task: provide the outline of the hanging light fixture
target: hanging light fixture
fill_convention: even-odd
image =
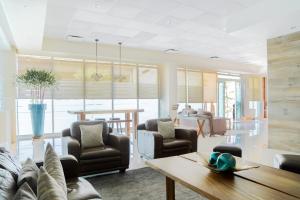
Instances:
[[[126,77],[122,75],[122,65],[121,67],[122,61],[122,42],[118,42],[119,48],[119,76],[117,78],[120,82],[126,79]]]
[[[96,81],[98,81],[102,79],[103,77],[103,75],[98,73],[98,44],[99,40],[97,39],[95,39],[95,43],[96,47],[95,50],[96,48],[96,72],[92,74],[91,78]]]

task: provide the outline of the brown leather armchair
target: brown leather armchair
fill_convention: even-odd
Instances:
[[[152,159],[171,156],[174,156],[183,154],[197,151],[197,133],[195,130],[181,129],[175,129],[175,139],[163,139],[162,135],[158,134],[157,119],[152,119],[147,121],[143,124],[138,125],[137,130],[138,128],[138,135],[137,139],[138,145],[138,149],[141,156],[148,159]],[[172,121],[168,118],[166,119],[158,119],[163,121]]]
[[[129,138],[126,136],[119,136],[111,134],[108,127],[106,122],[102,121],[80,121],[78,122],[74,122],[71,126],[71,128],[63,130],[62,135],[67,138],[68,153],[76,157],[79,162],[79,166],[80,174],[84,175],[109,171],[120,170],[120,172],[124,172],[128,168],[129,164],[129,157],[130,153],[129,142]],[[105,147],[98,147],[83,149],[81,147],[81,136],[80,125],[91,125],[100,124],[103,123],[103,130],[102,134]]]

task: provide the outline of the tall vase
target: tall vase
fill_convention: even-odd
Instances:
[[[31,111],[31,115],[32,127],[34,138],[40,138],[44,133],[44,124],[45,116],[46,104],[29,104],[29,110]]]

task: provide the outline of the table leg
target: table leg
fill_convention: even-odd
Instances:
[[[125,115],[125,120],[126,120],[125,124],[126,132],[127,136],[130,136],[130,113],[126,112]]]
[[[174,180],[173,180],[168,177],[166,177],[166,200],[175,200],[175,184]]]
[[[133,115],[133,122],[134,134],[135,140],[137,137],[137,128],[139,121],[139,117],[138,112],[134,112]]]
[[[87,118],[86,117],[85,113],[80,113],[77,118],[79,121],[83,121]]]
[[[201,133],[203,137],[205,137],[204,133],[202,129],[203,129],[204,121],[205,120],[202,120],[202,123],[200,119],[197,119],[198,130],[197,131],[197,135],[198,137]]]

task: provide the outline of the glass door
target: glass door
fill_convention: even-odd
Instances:
[[[233,119],[233,120],[240,119],[241,115],[241,87],[240,80],[233,80],[229,79],[219,78],[218,81],[218,116]]]

